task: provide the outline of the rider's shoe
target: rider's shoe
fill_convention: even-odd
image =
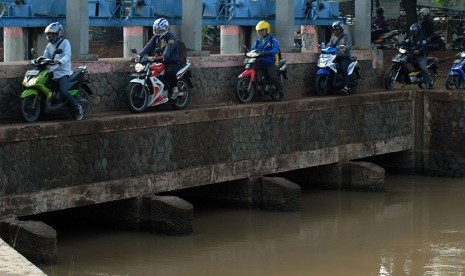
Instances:
[[[341,89],[341,93],[344,95],[348,95],[349,89],[347,86],[345,86]]]
[[[83,115],[84,115],[82,106],[80,105],[79,104],[75,111],[75,119],[79,121],[83,119]]]
[[[433,84],[428,84],[428,89],[431,90],[433,89]]]
[[[172,90],[172,92],[170,98],[171,100],[175,100],[178,96],[178,88],[176,87],[175,86]]]

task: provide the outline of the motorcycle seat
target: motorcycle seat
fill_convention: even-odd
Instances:
[[[73,82],[79,79],[84,72],[83,71],[78,69],[77,71],[76,69],[75,73],[74,71],[72,75],[70,75],[69,80],[69,82]]]

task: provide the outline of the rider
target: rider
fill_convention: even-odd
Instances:
[[[420,34],[421,28],[420,24],[415,23],[410,26],[410,35],[406,37],[406,38],[401,44],[402,46],[407,48],[413,55],[413,57],[421,71],[425,83],[429,89],[433,88],[432,80],[427,68],[427,64],[428,44],[426,38]]]
[[[74,114],[76,120],[82,120],[83,116],[83,111],[82,107],[68,91],[69,85],[69,77],[72,73],[71,68],[71,46],[69,41],[64,38],[64,29],[60,23],[56,22],[50,24],[46,27],[44,32],[49,42],[46,47],[44,53],[45,58],[53,59],[55,64],[50,67],[50,71],[53,72],[53,76],[52,80],[58,83],[61,96],[65,98],[73,108]],[[55,53],[55,49],[61,49],[63,53]]]
[[[429,9],[425,7],[425,8],[420,9],[420,11],[419,11],[422,17],[421,25],[421,29],[423,34],[425,37],[429,37],[434,31],[434,22]]]
[[[284,96],[282,86],[279,80],[277,72],[278,67],[279,63],[279,55],[280,49],[278,40],[274,36],[270,34],[271,28],[270,24],[267,21],[263,20],[256,24],[256,29],[258,36],[251,50],[257,50],[260,54],[258,58],[258,68],[263,71],[268,80],[274,83],[280,94],[280,100],[282,100]]]
[[[352,40],[350,34],[346,33],[343,28],[343,24],[341,21],[337,21],[332,24],[332,30],[333,34],[328,44],[331,47],[335,47],[339,48],[339,51],[335,60],[335,61],[340,63],[341,72],[344,78],[344,86],[341,90],[341,92],[347,95],[349,90],[350,79],[348,75],[348,69],[350,62],[350,56],[351,56],[350,52],[352,45]]]
[[[376,43],[381,43],[380,38],[381,35],[387,32],[389,32],[388,25],[388,24],[384,15],[384,9],[383,7],[379,7],[375,9],[376,15],[376,16],[371,25],[375,28],[372,32],[372,41]]]
[[[169,88],[170,94],[169,98],[173,100],[177,98],[178,91],[176,74],[181,68],[178,46],[178,40],[174,34],[169,31],[169,22],[164,18],[159,18],[154,21],[153,26],[153,33],[154,35],[138,55],[137,60],[144,56],[152,53],[155,51],[157,55],[155,60],[162,62],[166,65],[166,78]],[[163,97],[158,97],[156,101],[168,101]]]

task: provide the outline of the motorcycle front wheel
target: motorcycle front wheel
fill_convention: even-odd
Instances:
[[[148,86],[143,86],[142,84],[138,83],[129,83],[126,90],[127,94],[127,105],[130,110],[134,113],[138,113],[142,112],[146,109],[148,101],[148,97],[149,93]]]
[[[36,95],[31,95],[21,99],[21,114],[25,121],[30,122],[35,122],[39,117],[41,110],[41,104],[40,97]]]
[[[237,80],[236,89],[236,96],[239,102],[244,103],[250,103],[252,100],[255,90],[254,84],[252,82],[250,77],[243,77],[245,78],[240,78]]]
[[[328,85],[329,79],[328,75],[318,75],[317,77],[316,75],[315,84],[316,94],[319,96],[326,96],[328,91]]]
[[[174,109],[178,110],[185,109],[188,105],[190,98],[190,90],[189,85],[185,79],[181,78],[177,83],[178,89],[178,94],[179,96],[174,100],[172,105]]]
[[[447,90],[453,90],[458,88],[459,86],[459,82],[458,84],[459,78],[456,76],[448,76],[445,83],[445,86]]]
[[[390,90],[394,89],[396,82],[396,76],[398,69],[398,67],[392,67],[385,79],[385,88],[386,90]]]

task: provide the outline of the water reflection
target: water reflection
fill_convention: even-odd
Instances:
[[[195,206],[194,223],[194,234],[190,236],[172,237],[141,233],[80,229],[60,231],[58,236],[59,264],[40,268],[50,275],[266,275],[462,275],[465,267],[465,220],[462,215],[465,205],[465,180],[409,176],[387,177],[387,188],[385,193],[355,193],[340,191],[304,190],[302,196],[302,211],[297,213],[266,212],[257,210],[241,210]]]

